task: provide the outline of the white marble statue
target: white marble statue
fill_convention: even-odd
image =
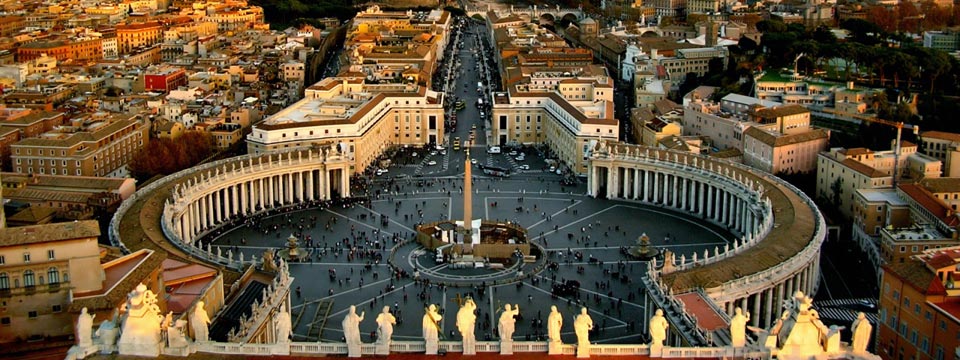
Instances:
[[[76,325],[76,331],[77,345],[82,348],[93,346],[92,335],[92,328],[95,315],[88,313],[88,309],[84,307],[78,317]]]
[[[574,330],[578,340],[577,349],[577,358],[589,357],[590,351],[589,331],[593,329],[594,325],[586,307],[582,307],[581,312],[574,320]]]
[[[189,321],[192,328],[194,337],[197,342],[205,342],[209,341],[209,336],[208,327],[210,323],[210,320],[204,307],[205,303],[199,300],[194,309],[190,314]]]
[[[111,347],[116,345],[117,337],[119,334],[119,330],[117,322],[119,319],[119,311],[115,308],[111,320],[104,320],[100,325],[96,331],[95,334],[97,338],[97,344],[104,345]]]
[[[157,303],[157,296],[143,284],[141,283],[129,294],[126,303],[122,305],[122,309],[125,313],[122,323],[122,328],[120,340],[118,344],[120,355],[146,356],[155,357],[159,356],[161,344],[161,321],[163,317],[160,313]]]
[[[282,304],[274,319],[274,322],[276,338],[277,343],[286,343],[290,341],[291,330],[291,318],[285,304]]]
[[[858,318],[853,322],[852,329],[852,340],[851,349],[853,353],[859,354],[863,354],[867,353],[867,348],[872,332],[872,326],[865,316],[864,312],[858,312]]]
[[[654,316],[650,319],[649,326],[649,331],[651,338],[651,347],[657,346],[662,347],[666,338],[667,330],[669,328],[669,324],[663,314],[664,314],[662,309],[657,309]]]
[[[730,327],[731,345],[734,347],[742,347],[746,345],[746,325],[750,318],[750,314],[748,313],[744,315],[740,307],[736,307],[734,316],[730,319]]]
[[[552,343],[561,343],[561,330],[563,322],[562,316],[557,309],[557,308],[554,304],[551,308],[551,312],[549,315],[547,320],[548,334],[549,341]]]
[[[512,340],[512,336],[515,330],[515,323],[516,321],[515,316],[519,314],[519,305],[515,304],[511,309],[511,304],[506,304],[502,313],[499,319],[498,325],[499,335],[502,340]]]
[[[476,339],[475,338],[475,323],[477,317],[475,313],[477,307],[473,299],[468,297],[458,311],[456,319],[456,325],[462,337],[463,353],[465,355],[473,355],[476,353],[475,348]]]
[[[181,319],[175,321],[174,325],[167,328],[168,342],[168,346],[172,348],[179,348],[186,347],[189,343],[184,332],[188,321]]]
[[[355,306],[351,305],[347,313],[342,321],[342,327],[344,334],[344,338],[348,348],[348,357],[361,357],[361,340],[359,328],[359,324],[365,318],[365,312],[361,312],[361,314],[357,315]]]
[[[377,316],[376,321],[378,325],[377,332],[377,344],[384,345],[388,350],[392,339],[393,327],[396,323],[396,318],[390,312],[390,306],[384,306],[382,312]]]
[[[437,311],[436,305],[432,304],[425,309],[425,313],[422,320],[422,332],[426,345],[426,354],[431,355],[436,355],[439,345],[439,321],[443,318]]]
[[[840,353],[840,333],[845,327],[835,325],[831,325],[828,331],[825,335],[824,345],[824,349],[827,354],[835,354]]]
[[[360,344],[361,340],[359,328],[359,324],[365,318],[365,312],[361,312],[361,314],[357,315],[355,305],[351,305],[347,313],[342,321],[342,326],[345,340],[348,345],[353,344]]]

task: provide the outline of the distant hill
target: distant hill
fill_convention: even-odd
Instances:
[[[353,18],[358,11],[370,5],[377,4],[386,9],[433,8],[441,4],[446,4],[446,0],[387,0],[369,1],[333,0],[251,0],[251,4],[260,6],[264,9],[265,19],[275,29],[281,29],[296,24],[298,19],[304,18],[309,19],[313,18],[334,17],[344,20]]]

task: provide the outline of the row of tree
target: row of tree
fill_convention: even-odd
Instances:
[[[153,139],[136,154],[127,165],[132,176],[141,182],[159,175],[168,175],[196,165],[211,155],[215,149],[214,142],[210,134],[197,131],[190,131],[173,140],[167,138]]]
[[[927,84],[926,90],[931,93],[940,92],[952,94],[957,92],[957,80],[960,76],[960,64],[946,52],[929,48],[907,41],[898,41],[874,23],[858,19],[849,19],[840,25],[851,34],[845,41],[840,42],[829,29],[823,26],[809,29],[800,24],[786,24],[777,20],[763,20],[756,25],[763,34],[761,40],[763,52],[752,59],[754,65],[765,68],[797,67],[809,73],[820,70],[833,70],[826,75],[836,76],[838,80],[856,80],[866,82],[874,86],[896,88],[904,91],[919,90],[920,83]],[[757,45],[747,38],[740,42],[741,50],[750,50]]]

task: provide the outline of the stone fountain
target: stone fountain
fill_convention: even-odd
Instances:
[[[648,260],[652,259],[656,257],[660,254],[660,250],[650,245],[650,238],[644,232],[637,240],[637,244],[629,249],[629,254],[632,256],[641,260]]]

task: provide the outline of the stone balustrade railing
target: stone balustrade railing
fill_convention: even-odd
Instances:
[[[202,343],[196,345],[196,350],[202,353],[236,355],[311,355],[315,356],[346,355],[348,351],[346,343],[293,342],[273,344],[224,343]],[[767,359],[771,357],[768,351],[755,350],[747,348],[719,347],[664,347],[660,357],[681,359],[686,358],[725,358],[734,357],[756,359]],[[592,344],[590,352],[592,356],[651,356],[649,346],[645,344]],[[392,341],[390,348],[391,353],[419,353],[425,351],[425,343],[421,341]],[[513,346],[513,353],[546,353],[549,345],[545,342],[514,341]],[[499,353],[501,343],[492,341],[477,341],[476,353]],[[454,341],[440,341],[439,349],[448,352],[462,352],[462,343]],[[375,344],[368,343],[361,346],[361,355],[375,356]],[[572,344],[563,344],[562,355],[576,355],[576,347]]]

